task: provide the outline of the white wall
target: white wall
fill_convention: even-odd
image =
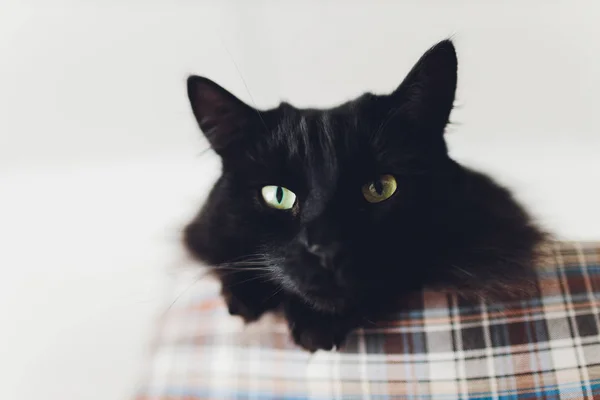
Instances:
[[[383,92],[393,89],[420,54],[436,41],[452,35],[459,50],[460,84],[454,125],[449,136],[452,152],[461,160],[495,173],[516,189],[548,226],[566,238],[592,238],[599,234],[600,224],[586,224],[600,195],[590,182],[597,178],[600,120],[595,117],[599,104],[600,73],[600,3],[593,1],[478,2],[465,0],[392,2],[328,1],[279,2],[273,1],[170,2],[52,1],[9,2],[0,15],[0,111],[0,168],[31,167],[142,158],[190,159],[205,147],[190,116],[184,93],[184,79],[189,72],[209,76],[250,102],[266,108],[285,98],[299,105],[329,106],[367,90]]]
[[[596,1],[422,1],[197,1],[4,0],[0,5],[0,240],[7,245],[0,253],[0,310],[7,324],[0,329],[0,399],[117,399],[134,389],[154,316],[164,307],[165,271],[181,259],[177,241],[179,226],[194,209],[219,168],[213,154],[199,155],[205,146],[189,111],[183,82],[189,73],[207,75],[258,107],[273,106],[282,98],[301,106],[327,106],[369,90],[383,93],[394,88],[423,51],[440,39],[453,35],[459,54],[460,69],[458,106],[448,138],[452,152],[460,161],[489,170],[514,189],[546,226],[563,238],[600,239],[600,119],[596,118],[600,105],[600,4]]]

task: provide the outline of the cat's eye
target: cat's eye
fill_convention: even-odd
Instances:
[[[296,197],[295,193],[284,187],[280,186],[264,186],[261,191],[262,196],[266,204],[270,207],[281,210],[287,210],[292,209],[296,201]]]
[[[396,192],[397,188],[397,183],[395,178],[391,175],[382,175],[377,179],[364,185],[362,188],[362,193],[364,197],[368,202],[373,203],[378,203],[383,201],[389,198]]]

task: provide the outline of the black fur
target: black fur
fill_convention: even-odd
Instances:
[[[395,92],[388,95],[367,94],[339,106],[325,110],[296,108],[286,103],[267,111],[253,109],[208,79],[193,76],[188,79],[188,93],[196,119],[213,148],[222,158],[223,170],[200,214],[186,227],[184,242],[193,255],[213,266],[223,285],[223,292],[231,312],[251,322],[265,312],[282,306],[295,341],[308,350],[329,349],[341,343],[351,329],[394,308],[405,293],[430,285],[478,290],[494,288],[505,291],[516,278],[526,279],[543,236],[508,192],[484,175],[469,170],[449,158],[443,135],[453,105],[457,76],[457,60],[453,43],[444,40],[425,53]],[[361,186],[383,174],[392,174],[398,182],[397,193],[382,203],[368,203],[361,194]],[[265,206],[259,192],[264,185],[282,185],[297,194],[297,204],[286,212]]]

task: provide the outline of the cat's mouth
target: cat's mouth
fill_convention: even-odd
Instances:
[[[348,308],[352,298],[347,288],[340,285],[327,275],[320,276],[318,282],[314,278],[310,280],[301,279],[287,274],[283,274],[281,283],[289,292],[294,293],[316,309],[328,312],[338,312]]]

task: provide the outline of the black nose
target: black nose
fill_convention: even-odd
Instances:
[[[321,266],[326,269],[331,270],[334,268],[335,257],[339,254],[340,247],[338,243],[331,243],[326,245],[320,244],[310,244],[306,246],[307,252],[311,254],[317,258]]]
[[[307,253],[316,258],[321,266],[329,270],[333,270],[336,259],[340,252],[341,248],[339,224],[329,218],[322,217],[305,224],[299,236],[299,240]]]

